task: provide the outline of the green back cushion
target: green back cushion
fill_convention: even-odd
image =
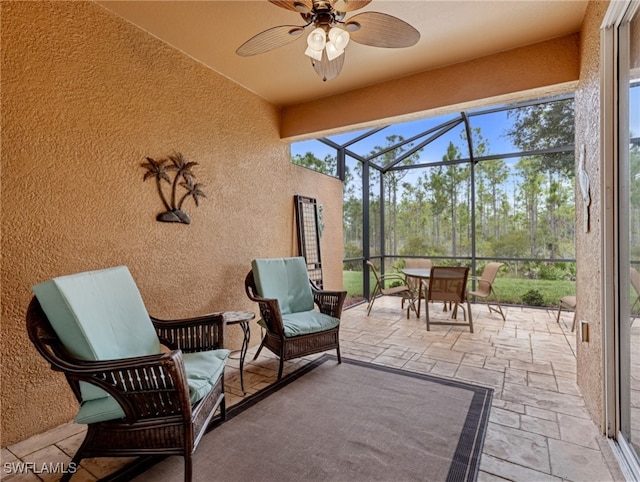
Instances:
[[[306,263],[303,257],[292,257],[290,258],[257,259],[252,262],[252,269],[257,290],[259,296],[278,300],[282,314],[296,313],[304,311],[314,310],[314,300],[309,281]]]
[[[136,285],[127,267],[122,266],[107,269],[59,277],[39,284],[32,288],[53,328],[68,351],[77,358],[89,360],[107,360],[155,354],[160,353],[160,343]],[[104,391],[92,385],[80,384],[84,400],[90,400],[107,396]]]

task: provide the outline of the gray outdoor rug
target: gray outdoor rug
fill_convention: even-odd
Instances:
[[[228,419],[205,435],[195,453],[193,465],[193,481],[285,482],[326,481],[364,482],[377,481],[471,481],[476,479],[493,395],[493,389],[343,358],[340,366],[333,355],[324,355],[315,362],[285,377],[279,382],[246,399],[228,410]],[[174,456],[164,459],[137,477],[137,481],[181,481],[183,477],[183,458]]]

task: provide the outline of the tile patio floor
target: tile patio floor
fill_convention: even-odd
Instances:
[[[607,442],[590,419],[576,383],[575,334],[570,332],[573,313],[563,312],[558,326],[555,310],[506,308],[507,321],[503,322],[499,315],[489,313],[485,305],[473,305],[474,333],[459,327],[433,326],[431,333],[425,330],[424,313],[419,321],[413,313],[408,321],[397,298],[385,297],[377,300],[370,316],[366,317],[366,305],[345,309],[341,326],[342,356],[424,373],[453,378],[495,388],[494,399],[480,467],[479,481],[548,481],[603,482],[624,480]],[[8,474],[7,463],[25,461],[41,468],[43,463],[68,463],[83,436],[83,426],[69,423],[2,450],[2,481],[58,481],[59,474]],[[254,348],[249,351],[244,375],[247,392],[251,394],[274,382],[277,372],[277,360],[264,350],[256,362],[252,361]],[[112,472],[122,465],[122,459],[91,459],[83,461],[81,469],[72,481],[93,481]],[[231,360],[226,371],[227,402],[229,407],[242,399],[237,360]],[[285,364],[285,372],[291,372],[309,360],[303,359]],[[431,305],[432,316],[445,317],[441,306]],[[260,335],[257,325],[253,325],[253,343]]]

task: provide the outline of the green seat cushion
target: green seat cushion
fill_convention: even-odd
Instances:
[[[193,404],[200,400],[211,390],[219,376],[223,373],[227,359],[230,353],[228,349],[218,349],[218,350],[190,353],[183,353],[184,362],[190,394],[190,401]]]
[[[218,379],[222,375],[230,352],[225,349],[191,353],[184,353],[183,357],[190,395],[190,400],[193,405],[208,394]],[[117,419],[125,417],[124,411],[115,399],[108,395],[106,397],[90,400],[83,402],[78,413],[75,418],[75,422],[85,424]]]
[[[160,353],[160,343],[136,285],[127,267],[121,266],[112,268],[58,277],[39,284],[32,288],[54,330],[67,350],[77,358],[88,360],[108,360],[155,354]],[[82,396],[84,401],[100,398],[107,396],[104,391],[90,384],[81,383]]]
[[[308,311],[299,313],[282,315],[284,329],[284,333],[286,338],[307,334],[315,333],[328,330],[336,327],[340,324],[340,320],[322,313],[314,311]],[[267,329],[266,323],[262,320],[258,320],[258,324]]]
[[[278,300],[280,308],[282,314],[312,311],[314,307],[314,298],[311,290],[306,263],[303,257],[291,257],[289,258],[255,259],[252,263],[252,269],[258,293],[260,297]]]

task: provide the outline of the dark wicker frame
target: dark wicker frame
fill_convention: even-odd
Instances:
[[[218,406],[222,420],[226,418],[224,391],[224,373],[220,376],[211,391],[196,404],[191,406],[182,354],[223,348],[224,321],[222,312],[181,320],[163,320],[151,318],[162,344],[172,350],[166,353],[125,359],[101,361],[88,361],[75,358],[63,347],[35,296],[29,305],[26,318],[29,338],[54,371],[60,371],[64,374],[77,400],[81,402],[79,381],[90,383],[104,389],[120,403],[126,415],[126,419],[115,420],[89,424],[85,439],[71,461],[77,465],[82,459],[92,457],[123,457],[157,455],[182,455],[184,459],[184,481],[190,481],[192,477],[192,455],[211,421]],[[61,480],[68,480],[72,475],[69,470]]]
[[[292,337],[285,337],[281,313],[277,299],[269,299],[258,296],[253,274],[250,270],[245,279],[245,290],[248,297],[259,305],[261,317],[267,327],[266,332],[259,348],[255,355],[254,360],[258,357],[263,347],[267,348],[280,358],[278,380],[282,377],[284,361],[334,349],[337,353],[338,363],[341,363],[341,359],[339,339],[339,325],[332,329],[320,332]],[[310,282],[315,303],[321,313],[340,319],[343,305],[346,295],[346,291],[337,291],[319,290]]]

